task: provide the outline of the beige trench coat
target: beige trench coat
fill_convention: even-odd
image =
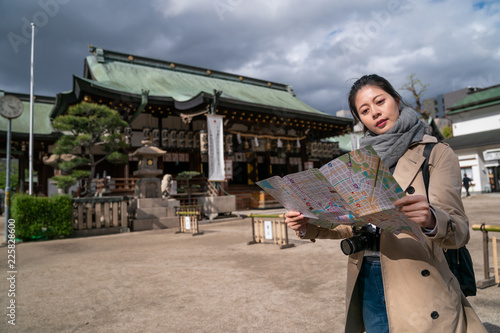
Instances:
[[[449,269],[441,247],[459,248],[469,241],[469,225],[461,199],[461,178],[458,159],[448,144],[439,143],[433,149],[429,161],[430,176],[429,189],[429,199],[437,219],[437,233],[431,237],[427,237],[427,243],[432,252],[430,257],[420,243],[406,234],[396,235],[382,232],[380,246],[381,265],[387,310],[390,332],[487,332],[460,289],[459,283]],[[421,166],[425,159],[422,155],[425,142],[436,142],[435,137],[425,136],[423,141],[414,145],[400,158],[393,175],[403,190],[408,191],[413,186],[414,194],[426,195],[425,187],[421,173]],[[364,332],[360,301],[357,291],[356,283],[364,252],[360,252],[349,256],[346,293],[346,332]],[[352,236],[351,227],[343,225],[331,230],[308,224],[304,238],[312,239],[319,238],[329,238],[338,239]]]

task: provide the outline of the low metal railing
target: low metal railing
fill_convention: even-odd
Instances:
[[[494,276],[490,277],[489,250],[489,239],[488,232],[500,232],[500,225],[488,225],[484,224],[473,224],[471,229],[481,231],[483,235],[483,249],[484,271],[484,279],[476,282],[477,287],[481,289],[500,283],[499,274],[498,262],[497,243],[497,238],[492,236],[493,267]]]

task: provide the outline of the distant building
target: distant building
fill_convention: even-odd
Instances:
[[[350,133],[332,138],[332,140],[339,142],[339,146],[343,154],[347,152],[356,150],[360,148],[359,142],[360,138],[364,135],[364,125],[360,122],[355,125]],[[336,112],[337,117],[353,118],[351,112],[348,110],[340,110]]]
[[[55,143],[59,136],[57,132],[52,127],[50,119],[50,114],[55,102],[55,97],[38,96],[34,96],[33,111],[33,137],[34,141],[33,148],[33,165],[34,171],[33,175],[34,194],[48,195],[48,179],[53,176],[53,168],[43,164],[42,159],[49,153],[49,147]],[[28,190],[29,176],[28,167],[29,169],[29,142],[30,120],[30,94],[11,93],[0,90],[0,97],[7,95],[11,95],[20,99],[23,104],[23,112],[21,116],[11,120],[11,158],[17,160],[19,168],[19,180],[17,184],[10,184],[12,189],[18,192],[25,192]],[[0,116],[0,158],[6,158],[6,141],[8,125],[8,120]]]
[[[460,90],[455,96],[460,95],[465,96],[448,107],[447,117],[453,122],[453,131],[454,137],[445,141],[453,148],[459,157],[462,174],[466,173],[473,181],[475,185],[471,188],[473,192],[486,192],[491,191],[496,192],[500,191],[500,85],[484,88],[468,88]]]

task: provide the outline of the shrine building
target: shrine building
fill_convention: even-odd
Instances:
[[[352,119],[333,116],[313,108],[299,99],[289,85],[203,68],[106,50],[93,46],[89,46],[90,55],[85,58],[83,76],[73,76],[73,87],[71,91],[58,94],[50,116],[52,119],[67,112],[68,108],[83,101],[106,105],[119,112],[129,125],[123,136],[130,144],[130,152],[135,151],[144,139],[150,139],[155,147],[168,151],[159,162],[159,168],[166,174],[176,175],[185,170],[197,171],[206,177],[208,168],[206,137],[207,123],[206,114],[215,114],[224,116],[224,154],[226,178],[228,186],[255,186],[255,182],[273,175],[283,175],[313,167],[318,167],[341,154],[337,143],[325,139],[346,134],[352,130]],[[129,178],[138,167],[138,162],[132,157],[128,165],[119,167],[104,163],[98,166],[98,172],[112,177]]]

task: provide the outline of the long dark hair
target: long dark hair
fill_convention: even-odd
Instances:
[[[402,99],[400,95],[393,87],[388,80],[376,74],[371,74],[369,75],[365,75],[358,79],[352,86],[349,93],[348,100],[350,111],[354,119],[356,124],[361,121],[360,120],[357,109],[355,103],[356,96],[359,91],[366,86],[375,86],[383,90],[393,97],[400,106],[402,103]]]

